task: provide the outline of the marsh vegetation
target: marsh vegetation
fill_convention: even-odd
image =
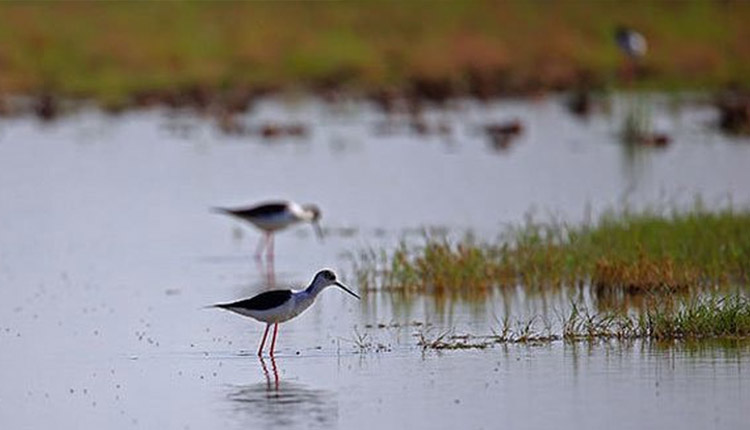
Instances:
[[[583,306],[574,304],[569,312],[556,321],[543,317],[536,317],[513,321],[507,317],[500,321],[498,328],[488,335],[458,334],[446,331],[436,334],[427,330],[421,330],[416,333],[417,343],[423,350],[466,349],[483,349],[494,345],[511,343],[526,344],[540,344],[558,341],[571,342],[612,340],[627,341],[636,339],[657,342],[691,341],[711,339],[741,339],[750,337],[750,301],[747,297],[739,295],[721,296],[713,295],[701,298],[681,299],[661,301],[653,300],[645,307],[631,313],[614,311],[598,312]]]
[[[645,32],[650,48],[637,85],[660,89],[717,88],[731,82],[746,83],[750,68],[747,24],[750,8],[747,2],[580,2],[470,1],[402,4],[374,2],[308,4],[288,2],[138,4],[5,3],[0,6],[0,94],[50,94],[56,96],[93,98],[110,107],[156,103],[202,107],[216,102],[230,109],[243,108],[257,93],[280,88],[307,88],[324,92],[343,87],[380,95],[396,89],[439,101],[459,93],[481,97],[546,90],[608,87],[615,83],[622,58],[613,42],[613,30],[624,22]]]
[[[454,295],[466,297],[480,296],[492,289],[519,286],[531,290],[589,285],[593,289],[603,292],[620,290],[630,293],[654,293],[692,290],[747,283],[750,272],[750,212],[729,208],[712,212],[698,204],[688,212],[655,210],[612,212],[605,214],[595,223],[580,225],[557,222],[539,222],[528,216],[523,224],[509,227],[494,240],[482,240],[470,234],[458,240],[426,233],[420,244],[402,242],[394,250],[378,249],[363,249],[352,257],[354,274],[365,291],[381,290]]]
[[[402,242],[393,250],[363,250],[353,257],[353,270],[364,292],[384,291],[398,301],[424,295],[441,300],[461,300],[476,302],[495,299],[494,292],[507,290],[546,294],[570,290],[578,293],[584,291],[598,299],[599,307],[576,301],[580,294],[573,293],[569,309],[559,311],[557,322],[544,315],[533,315],[513,321],[507,314],[494,334],[488,336],[439,334],[436,338],[420,334],[418,345],[431,349],[483,347],[498,343],[593,340],[603,338],[665,340],[725,337],[747,337],[750,333],[750,304],[745,296],[750,266],[750,213],[729,208],[712,213],[698,203],[689,211],[609,212],[592,224],[572,225],[560,222],[538,222],[528,218],[524,224],[508,228],[496,240],[482,241],[471,235],[454,241],[445,236],[425,234],[419,244]]]

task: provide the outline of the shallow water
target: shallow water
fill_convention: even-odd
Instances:
[[[523,346],[422,353],[414,336],[422,331],[489,334],[507,312],[519,315],[556,314],[566,300],[498,296],[484,304],[438,303],[427,297],[406,304],[377,293],[359,303],[337,291],[326,291],[311,310],[281,327],[276,361],[253,356],[263,328],[260,324],[202,306],[254,294],[265,286],[267,276],[251,257],[258,234],[208,210],[211,206],[244,204],[281,196],[319,204],[328,234],[323,244],[303,225],[277,237],[274,275],[278,285],[304,285],[318,268],[328,265],[345,274],[351,270],[345,254],[368,245],[390,244],[427,226],[494,237],[506,224],[522,222],[528,211],[576,222],[614,206],[689,205],[699,193],[708,206],[750,204],[750,141],[725,137],[711,130],[712,110],[695,106],[672,111],[664,101],[654,100],[655,124],[675,140],[668,148],[628,149],[617,141],[621,101],[612,116],[594,116],[585,121],[572,118],[555,98],[536,102],[510,101],[486,105],[463,101],[448,111],[427,111],[427,121],[445,121],[453,128],[450,136],[418,136],[398,117],[383,135],[384,116],[365,104],[325,105],[311,100],[265,101],[240,120],[252,125],[275,119],[305,122],[311,126],[309,137],[268,141],[254,136],[224,136],[210,119],[156,110],[108,116],[87,109],[50,124],[22,118],[0,120],[0,346],[0,422],[4,428],[89,428],[408,427],[458,428],[627,427],[739,428],[750,419],[745,403],[750,396],[748,345],[661,347],[642,343]],[[507,150],[496,151],[476,129],[485,122],[519,117],[526,130]],[[429,329],[411,322],[429,322]]]

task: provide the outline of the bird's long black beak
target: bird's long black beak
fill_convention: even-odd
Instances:
[[[313,221],[312,224],[316,234],[318,238],[322,241],[324,238],[324,234],[322,229],[320,225],[317,221]]]
[[[355,293],[338,281],[334,284],[341,288],[345,291],[353,296],[358,299],[360,299],[360,296]]]

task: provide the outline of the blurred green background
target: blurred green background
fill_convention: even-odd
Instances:
[[[197,86],[210,90],[241,87],[256,89],[343,87],[366,91],[405,87],[421,82],[444,86],[457,93],[491,94],[572,88],[585,84],[597,87],[615,86],[616,70],[622,59],[613,40],[613,29],[621,23],[644,33],[650,45],[638,86],[667,90],[674,89],[718,88],[728,83],[748,84],[750,73],[750,1],[512,1],[496,2],[475,0],[458,2],[428,1],[390,2],[154,2],[102,3],[80,2],[0,4],[0,91],[5,94],[52,92],[62,95],[92,97],[104,102],[117,102],[142,91],[173,91]]]

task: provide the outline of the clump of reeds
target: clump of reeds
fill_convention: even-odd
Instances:
[[[634,319],[626,314],[613,312],[593,313],[587,308],[573,305],[572,309],[563,322],[562,327],[562,338],[567,341],[605,339],[615,338],[618,339],[627,339],[640,338],[642,334],[638,324],[639,319]]]
[[[676,264],[672,258],[651,259],[643,256],[634,261],[620,261],[601,258],[596,261],[591,281],[592,286],[598,290],[615,287],[620,288],[630,293],[649,292],[666,292],[686,289],[693,285],[699,284],[699,274],[689,266]]]
[[[639,316],[639,330],[648,338],[659,340],[716,338],[738,338],[750,336],[750,299],[740,296],[718,297],[713,296],[708,298],[687,302],[675,309],[665,306],[653,308]]]
[[[650,305],[636,314],[610,312],[602,313],[592,313],[575,305],[563,324],[563,336],[565,340],[598,339],[604,338],[666,340],[722,338],[741,338],[750,336],[750,301],[746,296],[732,295],[724,297],[713,296],[683,300],[676,304],[667,302]]]
[[[730,208],[711,213],[698,204],[691,211],[666,214],[652,211],[637,213],[626,212],[605,214],[595,225],[572,226],[562,223],[539,223],[529,220],[521,226],[509,228],[495,242],[478,242],[471,236],[459,241],[427,235],[421,245],[408,245],[403,241],[394,251],[378,250],[363,251],[353,258],[355,274],[364,290],[382,289],[437,294],[457,294],[463,297],[483,297],[489,291],[496,288],[521,286],[534,289],[587,284],[602,292],[613,290],[629,292],[668,292],[735,283],[746,283],[750,275],[750,212],[737,212]]]

